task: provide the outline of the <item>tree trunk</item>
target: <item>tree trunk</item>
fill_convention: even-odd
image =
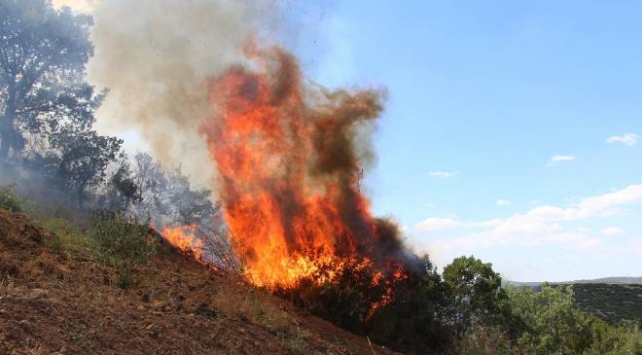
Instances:
[[[16,89],[12,84],[8,88],[8,94],[4,114],[0,118],[0,160],[7,162],[9,156],[9,152],[12,145],[13,134],[15,134],[14,126],[16,106],[15,103],[16,93]]]
[[[6,115],[6,114],[0,118],[0,160],[4,161],[8,160],[9,153],[11,145],[11,141],[13,129],[12,130],[13,122],[13,115]]]

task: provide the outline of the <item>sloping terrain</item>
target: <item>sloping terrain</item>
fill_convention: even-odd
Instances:
[[[617,325],[626,320],[638,322],[638,326],[642,329],[642,285],[637,277],[612,277],[608,278],[552,283],[552,285],[572,285],[576,305],[579,310],[593,315],[598,317],[613,325]],[[530,287],[537,291],[541,290],[542,283],[534,282],[518,282],[508,281],[507,284],[518,287]],[[625,283],[629,281],[632,283]]]
[[[579,309],[603,319],[612,324],[617,324],[624,320],[637,320],[642,327],[642,285],[638,284],[624,284],[588,283],[586,284],[574,284],[573,288],[575,301]]]
[[[40,228],[24,215],[0,210],[0,354],[315,354],[393,354],[386,349],[369,343],[366,338],[356,336],[293,307],[289,303],[247,285],[240,280],[216,273],[165,246],[156,254],[148,265],[134,268],[131,275],[119,275],[117,269],[96,263],[85,249],[68,247],[59,236]],[[127,279],[128,288],[118,287]]]

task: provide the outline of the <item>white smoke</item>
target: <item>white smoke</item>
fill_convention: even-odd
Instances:
[[[209,159],[206,146],[198,132],[201,120],[211,115],[204,80],[219,73],[232,63],[242,60],[240,49],[253,37],[276,22],[269,14],[275,10],[268,5],[261,5],[258,0],[231,1],[217,0],[102,0],[94,9],[95,25],[92,32],[92,39],[95,45],[95,54],[88,64],[88,78],[91,83],[111,90],[97,114],[98,128],[112,132],[136,130],[161,163],[170,168],[180,167],[195,186],[212,188],[214,169]]]

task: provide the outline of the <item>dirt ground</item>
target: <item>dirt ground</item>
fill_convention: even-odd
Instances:
[[[135,268],[132,272],[129,288],[123,289],[116,284],[123,278],[116,269],[99,264],[85,251],[61,247],[57,236],[40,228],[25,215],[0,210],[0,354],[394,354],[388,350],[305,313],[283,300],[251,287],[240,280],[214,272],[186,256],[164,247],[148,265]]]

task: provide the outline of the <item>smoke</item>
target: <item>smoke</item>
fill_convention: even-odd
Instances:
[[[136,130],[150,147],[154,156],[166,167],[179,167],[196,186],[212,188],[214,168],[209,161],[206,145],[198,133],[200,121],[211,114],[204,79],[216,75],[232,63],[242,62],[241,47],[275,21],[270,19],[274,9],[269,5],[261,5],[258,1],[176,0],[101,0],[94,12],[95,25],[91,36],[95,46],[95,54],[88,64],[88,78],[94,85],[110,89],[109,94],[96,115],[99,128],[110,131]]]

